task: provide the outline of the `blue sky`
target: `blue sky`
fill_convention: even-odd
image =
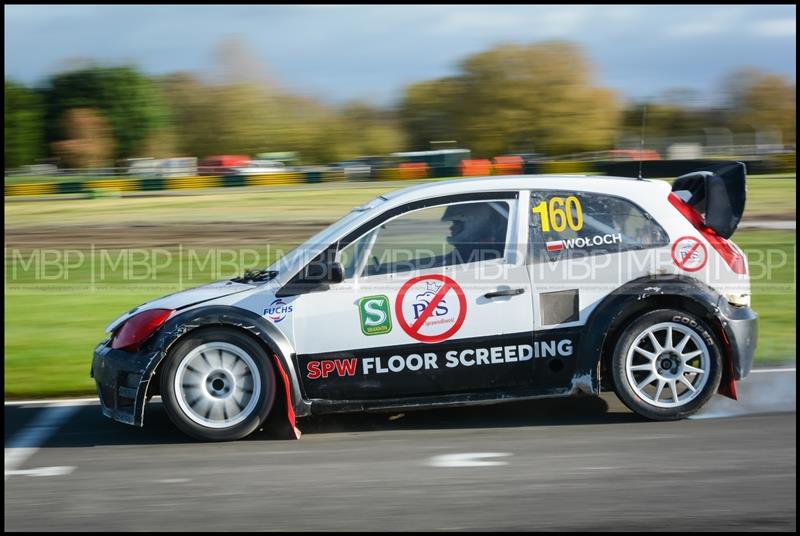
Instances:
[[[631,98],[655,96],[669,88],[686,87],[698,90],[709,100],[720,90],[721,77],[739,67],[754,67],[796,78],[796,7],[792,5],[666,6],[555,6],[495,5],[269,6],[187,6],[19,5],[5,7],[5,77],[32,84],[82,58],[110,64],[132,63],[151,75],[183,70],[212,73],[218,44],[235,37],[245,45],[253,59],[248,65],[261,76],[268,76],[290,90],[334,102],[360,98],[378,104],[391,103],[408,83],[452,74],[463,57],[504,42],[531,43],[548,39],[566,39],[579,43],[595,67],[595,81]]]

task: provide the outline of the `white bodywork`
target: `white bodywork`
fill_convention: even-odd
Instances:
[[[506,176],[430,183],[389,193],[354,211],[277,262],[273,267],[279,274],[266,283],[244,284],[223,281],[172,295],[141,305],[135,312],[153,308],[203,307],[210,305],[229,305],[253,311],[273,323],[288,339],[298,354],[312,354],[358,349],[417,344],[421,343],[398,326],[395,307],[401,287],[414,277],[430,275],[444,276],[455,281],[464,292],[466,309],[461,327],[447,339],[452,340],[581,326],[604,297],[627,282],[647,275],[676,274],[700,280],[724,296],[749,295],[749,277],[733,272],[697,230],[667,201],[671,186],[667,182],[621,178],[571,176]],[[303,268],[308,261],[332,244],[382,213],[422,200],[462,194],[492,193],[517,192],[517,198],[511,201],[505,258],[411,272],[350,278],[323,291],[276,299],[275,293]],[[548,191],[600,193],[624,198],[647,212],[668,233],[669,245],[647,250],[595,255],[580,265],[572,261],[534,262],[528,255],[529,226],[531,222],[530,197],[532,192],[546,195]],[[540,301],[541,294],[577,288],[579,317],[571,322],[551,325],[543,323]],[[379,335],[363,333],[358,301],[367,296],[385,296],[389,301],[393,325],[390,331]],[[673,259],[673,247],[680,238],[689,236],[703,244],[707,257],[701,269],[689,272],[679,267]],[[483,294],[508,288],[521,290],[519,294],[498,299],[485,299]],[[110,331],[131,315],[127,313],[108,326]]]

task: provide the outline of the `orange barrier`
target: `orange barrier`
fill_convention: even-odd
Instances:
[[[477,176],[490,175],[492,167],[489,159],[474,159],[472,160],[463,160],[461,164],[461,176]]]
[[[493,159],[494,164],[493,167],[493,173],[496,175],[507,175],[522,174],[524,164],[522,158],[518,156],[498,156]]]
[[[428,165],[423,162],[408,162],[399,164],[398,172],[399,178],[404,180],[428,178]]]

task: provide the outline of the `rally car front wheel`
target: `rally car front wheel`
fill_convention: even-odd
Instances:
[[[688,417],[702,407],[717,391],[721,378],[722,357],[719,345],[711,331],[701,319],[690,313],[669,309],[662,309],[647,313],[633,320],[622,332],[617,342],[612,359],[612,374],[617,395],[631,410],[647,418],[657,420],[674,420]]]
[[[264,350],[248,336],[229,329],[213,328],[191,333],[176,344],[166,359],[160,382],[162,400],[170,418],[177,427],[190,436],[207,441],[223,441],[240,439],[255,431],[267,417],[274,403],[276,382],[274,370]]]

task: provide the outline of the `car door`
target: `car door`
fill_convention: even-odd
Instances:
[[[529,362],[533,357],[531,291],[525,260],[527,233],[527,192],[521,201],[518,191],[459,195],[419,201],[385,212],[340,241],[336,257],[345,267],[345,280],[324,291],[304,294],[295,300],[294,316],[297,359],[307,397],[334,400],[369,400],[468,392],[529,384]]]

